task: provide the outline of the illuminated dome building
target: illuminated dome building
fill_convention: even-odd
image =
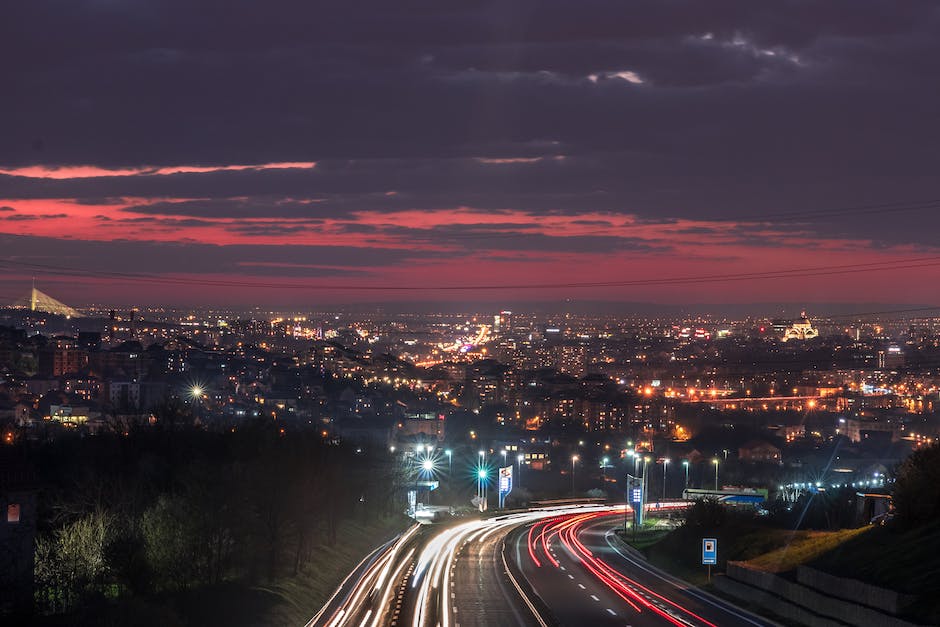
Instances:
[[[812,324],[807,317],[805,312],[802,312],[799,320],[792,323],[785,331],[781,339],[785,342],[792,340],[806,340],[816,338],[819,334],[817,329],[812,326]]]

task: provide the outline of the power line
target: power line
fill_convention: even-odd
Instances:
[[[592,282],[559,282],[555,283],[456,285],[389,285],[329,283],[314,283],[243,281],[219,279],[201,279],[165,276],[152,274],[103,271],[25,262],[10,259],[0,260],[0,266],[28,269],[33,272],[62,276],[105,278],[116,280],[175,285],[264,289],[370,291],[475,291],[498,290],[553,289],[577,289],[610,287],[663,286],[703,283],[715,283],[842,275],[852,273],[912,269],[940,266],[940,255],[889,261],[807,267],[772,271],[691,276]]]

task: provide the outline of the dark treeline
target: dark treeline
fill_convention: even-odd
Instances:
[[[394,509],[394,471],[386,451],[370,451],[327,441],[316,431],[285,432],[269,422],[244,425],[230,432],[211,432],[190,426],[171,429],[143,428],[128,432],[58,439],[29,452],[41,480],[39,531],[36,546],[36,613],[87,615],[126,602],[183,595],[217,585],[255,586],[267,584],[317,566],[318,548],[335,543],[338,527],[346,521],[388,516]]]

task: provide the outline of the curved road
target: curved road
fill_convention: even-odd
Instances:
[[[515,625],[542,627],[557,625],[705,626],[760,626],[773,624],[667,575],[635,557],[612,533],[623,518],[623,507],[587,505],[546,508],[443,526],[417,525],[368,556],[341,585],[321,611],[308,623],[308,627],[377,627],[381,625],[419,627],[463,627]]]
[[[517,532],[511,535],[514,556],[535,592],[545,603],[560,625],[707,626],[753,627],[774,624],[687,584],[632,556],[629,549],[612,533],[622,524],[622,508],[620,515],[605,513],[571,515],[530,525],[525,533]]]

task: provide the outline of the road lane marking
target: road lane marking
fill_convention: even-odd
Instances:
[[[607,612],[614,616],[616,616],[616,612],[610,608],[607,608]]]
[[[583,584],[579,583],[578,586],[583,590],[587,589],[586,588]]]
[[[596,602],[599,602],[599,598],[595,595],[590,595],[592,599]]]
[[[574,578],[574,576],[570,574],[568,574],[568,577],[573,580]]]

